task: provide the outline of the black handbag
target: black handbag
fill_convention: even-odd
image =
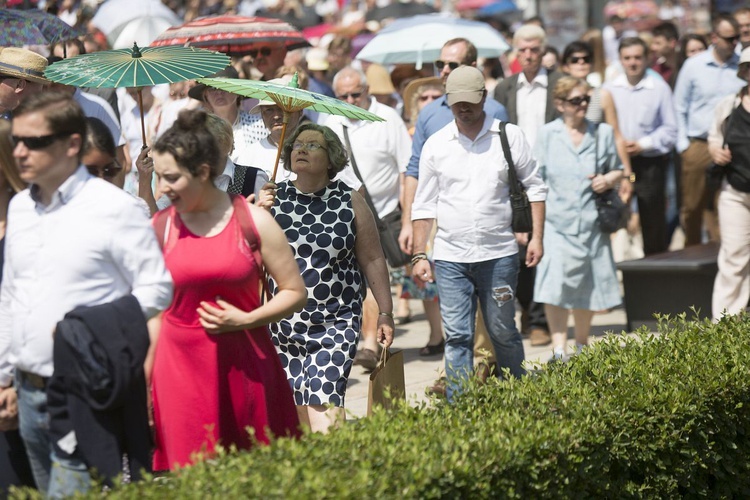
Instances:
[[[518,180],[505,129],[506,123],[502,121],[500,124],[499,133],[504,154],[508,167],[508,174],[510,193],[510,198],[512,213],[512,221],[511,226],[514,233],[528,233],[532,232],[533,223],[530,203],[524,187]]]
[[[365,200],[371,211],[375,219],[384,255],[388,264],[393,268],[401,267],[409,263],[411,259],[410,255],[404,253],[401,249],[398,240],[402,226],[401,221],[402,213],[400,207],[382,218],[380,218],[375,207],[362,177],[358,169],[351,146],[348,134],[348,128],[343,126],[344,135],[346,146],[349,151],[351,163],[352,167],[357,178],[362,182]]]
[[[629,215],[629,208],[621,199],[618,192],[614,188],[600,193],[595,193],[595,199],[600,230],[604,233],[612,233],[627,226]],[[603,174],[598,161],[598,124],[594,135],[595,147],[595,174]]]

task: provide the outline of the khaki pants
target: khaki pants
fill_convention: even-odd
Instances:
[[[485,361],[491,366],[495,363],[495,359],[494,350],[487,331],[480,308],[478,306],[475,321],[474,350],[474,362],[475,366]]]
[[[711,241],[719,241],[719,228],[716,210],[707,210],[709,197],[714,195],[706,190],[706,170],[712,163],[706,141],[691,139],[689,147],[681,154],[682,163],[681,174],[681,187],[682,203],[680,209],[680,217],[682,226],[685,233],[685,247],[702,243],[701,232],[704,221]]]
[[[750,296],[750,193],[739,192],[726,183],[719,196],[718,206],[721,231],[721,245],[717,261],[718,265],[718,272],[715,280],[712,299],[712,310],[714,319],[719,319],[724,311],[730,314],[736,314],[746,309]]]

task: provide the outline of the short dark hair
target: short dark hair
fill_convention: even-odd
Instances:
[[[712,33],[718,33],[718,28],[722,22],[727,22],[731,24],[735,31],[739,31],[739,25],[736,19],[732,15],[724,13],[720,13],[715,16],[712,22]]]
[[[221,172],[226,162],[226,158],[222,158],[215,138],[211,133],[207,125],[208,112],[198,109],[181,111],[173,125],[159,138],[153,148],[154,151],[161,154],[168,153],[172,155],[178,165],[187,170],[194,176],[199,175],[199,167],[204,164],[209,165],[210,171],[209,177],[213,179]]]
[[[593,57],[593,49],[591,45],[587,42],[581,40],[577,40],[568,44],[565,48],[563,52],[563,56],[561,60],[562,64],[568,64],[569,60],[574,54],[579,53],[585,53],[587,57]]]
[[[329,178],[332,179],[345,168],[349,160],[347,152],[339,137],[328,127],[308,122],[299,126],[289,138],[285,141],[282,151],[282,157],[283,165],[286,170],[291,171],[291,157],[293,144],[301,133],[308,130],[319,132],[323,135],[326,143],[327,153],[331,168],[328,172]]]
[[[647,43],[639,37],[626,37],[619,43],[618,53],[621,53],[623,49],[628,48],[634,46],[641,46],[644,50],[644,56],[648,56],[649,52],[649,48]]]
[[[104,122],[97,118],[93,117],[87,117],[87,133],[85,143],[85,152],[87,153],[93,150],[99,151],[116,158],[116,145],[114,139],[110,130]]]
[[[81,138],[82,144],[78,156],[80,160],[84,151],[84,143],[87,132],[87,121],[82,109],[69,93],[58,91],[49,91],[32,95],[22,101],[13,112],[14,119],[24,115],[38,112],[43,113],[51,134],[78,134]]]
[[[675,40],[675,41],[679,39],[679,32],[677,27],[674,23],[667,21],[659,24],[652,30],[652,34],[654,37],[658,36],[662,36],[668,40]]]
[[[459,37],[451,39],[445,42],[442,47],[446,47],[462,43],[466,44],[466,55],[463,64],[467,65],[471,65],[477,62],[478,56],[478,52],[476,46],[470,41],[468,39]]]

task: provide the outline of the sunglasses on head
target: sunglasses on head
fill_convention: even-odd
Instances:
[[[574,106],[579,106],[584,103],[589,104],[591,100],[591,96],[578,96],[578,97],[567,99],[564,101]]]
[[[122,169],[122,168],[116,160],[115,160],[103,166],[91,165],[85,165],[85,166],[90,174],[96,177],[103,178],[112,178],[116,176]]]
[[[272,49],[269,47],[263,47],[259,49],[253,49],[247,52],[254,60],[257,56],[259,52],[263,57],[267,57],[272,53]]]
[[[451,71],[457,69],[460,65],[461,67],[461,63],[453,62],[447,62],[440,60],[438,60],[434,62],[434,63],[436,67],[441,72],[446,65],[450,68]]]
[[[583,63],[587,64],[591,63],[591,57],[589,56],[581,56],[577,57],[573,57],[569,58],[568,63],[570,64]]]
[[[23,143],[28,150],[38,150],[46,148],[53,144],[57,140],[72,135],[72,132],[63,132],[59,133],[40,136],[18,136],[12,135],[11,139],[14,149],[19,143]]]
[[[354,92],[346,94],[341,94],[336,96],[338,99],[343,100],[347,100],[351,97],[353,99],[358,99],[362,96],[363,92],[359,91],[361,92]]]

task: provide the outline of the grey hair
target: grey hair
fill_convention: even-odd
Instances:
[[[543,28],[534,24],[525,24],[518,28],[513,35],[513,45],[516,47],[521,40],[539,40],[543,47],[546,43],[546,34]]]
[[[367,87],[367,79],[365,73],[359,69],[355,68],[351,66],[347,66],[338,71],[335,75],[332,82],[332,86],[335,91],[338,82],[342,77],[356,75],[360,77],[360,83],[363,87]]]
[[[349,160],[347,151],[340,139],[329,127],[308,122],[299,126],[289,138],[285,141],[282,151],[282,159],[285,170],[292,171],[291,162],[292,146],[302,132],[309,130],[319,132],[324,136],[330,167],[328,171],[329,179],[333,179],[340,172],[345,168]]]

